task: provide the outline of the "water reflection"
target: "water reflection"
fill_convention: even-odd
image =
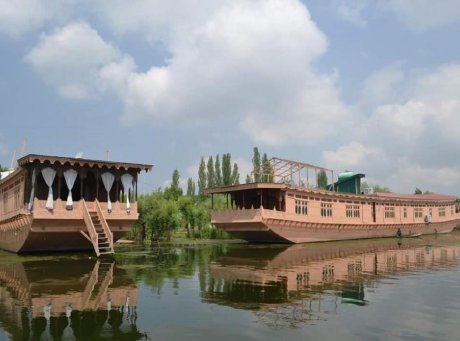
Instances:
[[[125,271],[117,267],[112,260],[99,260],[86,258],[72,259],[54,259],[0,264],[0,326],[15,340],[52,340],[57,339],[80,340],[121,338],[131,340],[143,339],[143,334],[138,331],[136,326],[137,314],[137,289],[134,282],[126,275]]]
[[[254,311],[259,321],[274,327],[291,326],[323,320],[330,314],[336,314],[340,304],[350,304],[362,306],[370,303],[366,295],[367,290],[371,290],[381,281],[390,281],[397,277],[426,271],[430,272],[457,267],[460,244],[450,236],[433,237],[406,239],[400,240],[392,239],[295,245],[289,247],[271,246],[245,246],[233,247],[226,255],[219,258],[216,263],[210,266],[210,280],[203,294],[204,301]]]

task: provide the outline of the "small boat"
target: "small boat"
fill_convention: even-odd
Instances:
[[[17,168],[13,171],[3,174],[0,180],[0,248],[9,251],[21,253],[29,252],[80,251],[94,250],[97,256],[113,252],[113,243],[129,230],[138,219],[137,204],[137,192],[138,176],[141,171],[150,171],[153,165],[52,156],[30,154],[19,159]]]
[[[419,194],[374,193],[370,190],[366,195],[361,190],[361,180],[365,175],[360,173],[346,172],[338,175],[338,180],[334,183],[334,171],[309,164],[277,158],[272,158],[270,162],[270,173],[257,175],[259,182],[236,185],[207,188],[204,193],[212,195],[225,195],[227,199],[227,209],[212,211],[211,222],[232,235],[250,242],[273,243],[298,243],[370,238],[393,237],[412,237],[427,234],[449,233],[456,227],[460,218],[456,205],[456,197],[451,195],[431,194]],[[319,173],[325,175],[330,172],[330,184],[319,186]],[[310,177],[312,168],[314,176]],[[296,184],[293,179],[299,179]],[[313,179],[314,185],[309,184]]]

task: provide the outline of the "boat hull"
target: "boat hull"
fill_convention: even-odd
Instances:
[[[56,252],[87,251],[95,251],[92,243],[86,238],[82,232],[87,233],[87,229],[83,219],[51,220],[53,219],[33,219],[31,215],[19,215],[7,222],[3,222],[0,231],[0,249],[17,253]],[[130,230],[134,222],[131,220],[118,220],[114,221],[106,220],[113,234],[113,238],[114,242],[121,238],[124,234]]]
[[[293,221],[278,219],[261,219],[258,221],[249,221],[223,222],[213,221],[213,223],[233,236],[240,239],[255,243],[300,243],[319,242],[360,239],[373,238],[396,237],[411,237],[430,234],[450,233],[458,225],[458,220],[454,220],[442,222],[428,223],[394,224],[352,224],[314,223]]]

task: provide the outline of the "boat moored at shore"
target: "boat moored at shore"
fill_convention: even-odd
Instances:
[[[138,217],[136,198],[137,192],[138,175],[142,170],[149,171],[154,167],[150,165],[41,155],[28,155],[18,159],[18,168],[0,180],[0,248],[14,252],[36,252],[90,250],[94,249],[97,255],[105,253],[113,253],[113,243],[130,229]]]
[[[387,193],[362,193],[360,179],[365,175],[352,173],[339,178],[337,182],[333,182],[333,172],[320,167],[298,162],[274,158],[271,162],[271,174],[259,176],[274,182],[261,182],[209,188],[204,192],[211,195],[220,194],[227,195],[228,209],[212,211],[211,219],[212,223],[234,236],[252,242],[297,243],[369,238],[394,237],[407,237],[425,234],[448,233],[454,229],[459,221],[460,216],[456,208],[456,196],[433,194],[422,194],[418,195]],[[317,184],[310,187],[308,170],[313,168],[316,182],[320,173],[331,172],[331,184],[320,189]],[[294,175],[298,176],[298,184],[293,183]],[[300,176],[301,170],[306,171],[306,176]]]

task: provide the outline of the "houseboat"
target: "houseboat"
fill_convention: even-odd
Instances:
[[[407,237],[425,234],[447,233],[453,230],[459,221],[460,216],[456,209],[456,196],[433,194],[422,194],[418,195],[387,193],[370,193],[364,194],[361,190],[361,180],[365,175],[348,172],[339,175],[338,181],[334,182],[334,171],[309,164],[277,158],[270,159],[269,174],[254,174],[260,182],[210,188],[205,189],[205,193],[211,195],[222,194],[227,196],[227,210],[212,210],[211,222],[232,235],[250,242],[287,243],[319,242],[352,239],[391,237]],[[320,187],[321,175],[327,183]],[[328,173],[331,181],[328,185]],[[315,185],[309,184],[312,179]]]
[[[33,252],[94,250],[97,255],[113,252],[113,244],[124,234],[129,231],[138,218],[137,205],[137,192],[138,176],[141,171],[150,171],[153,165],[141,164],[30,154],[19,159],[17,168],[13,171],[2,174],[0,181],[0,249],[21,253]]]

